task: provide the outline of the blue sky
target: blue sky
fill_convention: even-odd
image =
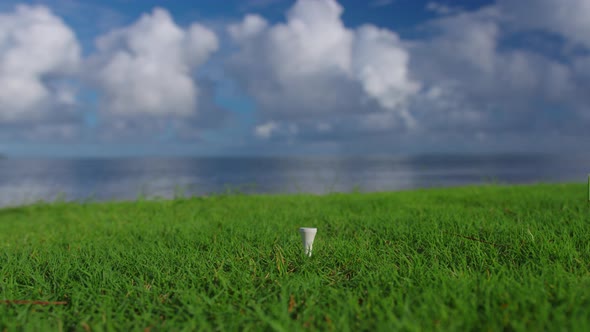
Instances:
[[[89,1],[67,0],[7,1],[0,3],[0,153],[16,156],[67,156],[347,154],[470,153],[513,152],[583,152],[590,143],[590,22],[590,3],[586,0],[472,0],[440,1],[404,0],[311,0],[173,1],[129,0]]]

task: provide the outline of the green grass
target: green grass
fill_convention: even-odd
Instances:
[[[375,330],[537,331],[546,330],[590,331],[590,215],[585,184],[520,186],[490,186],[424,190],[392,193],[264,196],[226,195],[186,199],[111,203],[52,203],[0,210],[0,300],[68,301],[67,305],[0,304],[0,330],[131,330],[206,330],[285,331],[308,330],[344,331]],[[298,229],[302,226],[318,227],[313,256],[305,258]]]

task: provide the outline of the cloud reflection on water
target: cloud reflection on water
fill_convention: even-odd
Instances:
[[[590,166],[587,158],[564,160],[539,156],[504,156],[483,157],[463,156],[376,157],[356,158],[340,158],[328,157],[306,158],[174,158],[57,160],[9,159],[0,160],[0,206],[18,205],[58,199],[73,200],[134,200],[141,196],[148,198],[171,198],[182,194],[186,196],[203,195],[233,191],[248,193],[306,193],[323,194],[331,192],[368,191],[382,191],[495,182],[508,183],[521,183],[561,181],[583,181]]]

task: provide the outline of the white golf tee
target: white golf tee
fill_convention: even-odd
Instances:
[[[317,232],[317,228],[301,227],[299,231],[301,235],[304,248],[304,251],[307,256],[311,257],[312,253],[314,239]]]

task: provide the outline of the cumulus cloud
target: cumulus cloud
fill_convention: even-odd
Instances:
[[[417,27],[424,37],[405,41],[394,31],[368,24],[352,28],[342,22],[343,7],[334,0],[298,0],[288,12],[284,22],[271,23],[259,15],[249,14],[240,22],[226,27],[233,45],[220,52],[226,71],[218,71],[217,83],[233,78],[257,106],[251,144],[265,146],[265,141],[290,143],[295,139],[318,146],[353,145],[361,152],[386,145],[493,144],[500,145],[520,137],[523,147],[532,132],[587,131],[590,119],[587,106],[590,101],[590,19],[589,2],[585,0],[503,0],[472,11],[448,7],[432,1],[425,8],[439,14],[436,18]],[[97,51],[84,62],[84,74],[98,93],[101,104],[95,139],[99,141],[143,141],[147,136],[163,142],[207,140],[201,129],[218,127],[220,111],[214,102],[216,83],[197,76],[198,69],[219,64],[209,59],[221,46],[215,32],[197,23],[184,27],[177,25],[166,10],[154,9],[129,26],[114,30],[97,39]],[[30,140],[60,137],[65,142],[85,135],[79,124],[68,121],[41,121],[34,125],[22,125],[23,121],[39,118],[49,110],[72,107],[78,103],[75,74],[80,62],[80,50],[73,32],[47,8],[36,6],[21,6],[12,12],[0,14],[0,139],[10,138],[9,131],[28,131],[23,137]],[[576,48],[574,52],[549,52],[533,48],[527,41],[530,35],[560,39],[554,44]]]
[[[413,73],[427,83],[429,94],[413,105],[413,112],[418,122],[427,128],[443,128],[493,132],[514,131],[523,133],[539,127],[546,128],[552,124],[551,119],[544,119],[548,105],[561,105],[566,109],[572,109],[577,88],[573,71],[567,64],[524,48],[507,47],[501,42],[520,27],[513,26],[507,31],[502,28],[508,16],[500,7],[490,6],[474,11],[450,16],[430,22],[427,27],[436,33],[434,37],[415,43],[411,51]]]
[[[537,29],[556,33],[571,41],[582,44],[590,48],[590,5],[590,1],[584,0],[521,0],[517,1],[509,0],[499,0],[498,5],[508,19],[512,20],[514,24],[531,29]]]
[[[346,27],[341,20],[343,9],[335,0],[300,0],[288,12],[286,22],[272,25],[258,15],[247,15],[242,22],[229,27],[228,32],[238,46],[238,51],[229,61],[229,70],[260,108],[259,125],[254,128],[254,136],[281,141],[284,137],[298,135],[301,140],[343,142],[370,137],[372,141],[408,142],[409,136],[416,145],[429,144],[431,137],[445,137],[456,143],[467,138],[471,141],[490,145],[492,140],[507,142],[516,138],[525,139],[560,126],[564,128],[579,118],[572,110],[586,110],[588,81],[588,60],[584,57],[560,59],[518,43],[510,38],[527,38],[532,29],[561,34],[568,40],[581,44],[585,42],[587,20],[579,19],[586,10],[587,3],[578,0],[562,1],[522,1],[532,8],[528,11],[548,16],[546,22],[530,18],[517,2],[502,1],[471,11],[448,7],[436,2],[429,3],[426,8],[441,15],[419,27],[427,37],[410,41],[401,39],[394,31],[369,25],[352,28]],[[285,129],[294,124],[298,130],[291,133]],[[573,18],[573,22],[565,22],[564,16]]]
[[[266,29],[268,25],[267,21],[258,15],[247,14],[241,24],[230,25],[228,28],[229,33],[233,39],[239,42],[246,42],[253,38]]]
[[[590,12],[590,2],[585,0],[529,0],[517,1],[499,0],[498,6],[505,16],[506,21],[513,25],[515,29],[526,32],[533,32],[538,31],[559,36],[563,41],[560,46],[559,42],[551,48],[562,56],[560,60],[569,69],[572,82],[569,82],[569,91],[573,90],[568,97],[567,103],[563,103],[566,109],[576,109],[580,118],[588,120],[590,116],[587,105],[590,101],[590,97],[588,93],[590,89],[590,66],[586,65],[590,62]],[[540,72],[547,71],[547,67],[538,67]],[[557,91],[565,91],[562,85]],[[549,71],[556,72],[554,65]]]
[[[365,93],[376,100],[382,107],[388,110],[398,110],[402,109],[409,97],[417,93],[421,84],[409,79],[409,70],[407,65],[409,61],[409,55],[395,33],[385,29],[379,29],[371,25],[365,25],[358,29],[355,35],[352,60],[353,75],[361,84]]]
[[[248,14],[241,23],[230,26],[228,32],[239,46],[239,51],[230,59],[229,68],[244,88],[256,101],[267,120],[276,118],[301,119],[313,115],[320,123],[322,118],[341,114],[377,110],[406,114],[405,107],[407,100],[419,90],[420,85],[409,76],[408,67],[409,57],[399,38],[394,32],[367,25],[354,29],[345,28],[341,18],[344,9],[334,0],[298,0],[288,13],[286,22],[270,26],[262,17]]]
[[[195,23],[185,29],[178,26],[166,10],[155,8],[151,14],[145,14],[131,26],[113,31],[97,39],[98,54],[93,56],[90,76],[103,95],[103,109],[106,113],[123,117],[141,115],[155,116],[168,115],[184,117],[194,115],[197,111],[201,91],[194,78],[195,72],[218,48],[218,39],[212,31],[201,25]]]
[[[64,107],[75,103],[75,88],[59,80],[76,72],[80,62],[80,47],[73,32],[60,18],[55,16],[48,8],[41,6],[30,6],[20,5],[12,12],[0,13],[0,122],[11,122],[38,119],[48,116],[47,111],[52,110],[59,106]]]

